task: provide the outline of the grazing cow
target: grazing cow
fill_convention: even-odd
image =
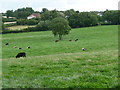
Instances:
[[[5,44],[6,46],[10,44],[8,43]]]
[[[71,42],[73,40],[68,40]]]
[[[30,49],[32,47],[28,46],[27,48]]]
[[[83,51],[87,50],[85,49],[87,48],[82,48]]]
[[[19,48],[17,49],[21,49],[23,48]]]
[[[20,52],[22,53],[18,53],[16,56],[16,58],[25,57],[26,57],[26,53],[24,52]]]
[[[77,41],[78,41],[78,39],[74,40]]]
[[[59,42],[59,40],[55,40],[55,42]]]

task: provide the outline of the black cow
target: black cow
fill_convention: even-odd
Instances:
[[[28,46],[27,48],[30,49],[32,47]]]
[[[19,48],[17,49],[21,49],[23,48]]]
[[[18,53],[16,56],[16,58],[25,57],[26,57],[26,53],[24,52],[20,52],[22,53]]]
[[[59,40],[55,40],[55,42],[59,42]]]
[[[9,43],[4,44],[7,45],[9,45]]]
[[[87,48],[82,48],[83,51],[87,50],[85,49]]]

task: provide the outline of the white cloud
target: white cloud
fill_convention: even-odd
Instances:
[[[82,11],[92,11],[99,10],[99,11],[108,9],[113,10],[117,10],[118,8],[118,1],[120,0],[68,0],[68,7],[71,8],[73,7],[74,9]]]
[[[7,10],[15,10],[19,8],[27,7],[31,7],[35,10],[39,11],[43,8],[48,8],[49,10],[54,9],[61,10],[65,10],[72,9],[72,8],[76,10],[83,11],[96,11],[94,10],[102,11],[107,9],[112,10],[117,10],[118,8],[118,1],[120,0],[0,0],[0,10],[1,12],[5,12]]]

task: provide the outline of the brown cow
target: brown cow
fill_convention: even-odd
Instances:
[[[73,40],[68,40],[71,42]]]
[[[55,42],[59,42],[59,40],[55,40]]]

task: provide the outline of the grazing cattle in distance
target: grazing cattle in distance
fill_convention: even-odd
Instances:
[[[55,42],[59,42],[59,40],[55,40]]]
[[[24,52],[20,52],[22,53],[18,53],[16,56],[16,58],[25,57],[26,57],[26,53]]]
[[[82,48],[83,51],[87,50],[85,49],[87,48]]]
[[[30,49],[32,47],[28,46],[27,48]]]
[[[73,40],[68,40],[71,42]]]
[[[77,41],[78,41],[78,39],[74,40]]]
[[[10,44],[8,43],[5,44],[6,46]]]

